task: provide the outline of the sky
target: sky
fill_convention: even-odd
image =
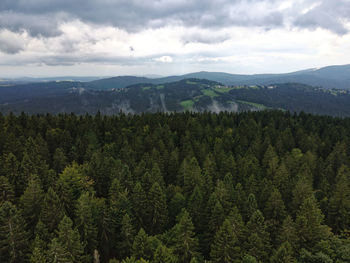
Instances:
[[[129,75],[175,75],[201,71],[215,71],[242,74],[290,72],[310,68],[315,68],[331,65],[350,64],[350,0],[0,0],[0,77],[30,76],[34,77],[57,76],[106,76]]]

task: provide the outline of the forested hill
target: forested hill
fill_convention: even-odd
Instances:
[[[314,116],[303,113],[298,115],[280,111],[264,111],[243,113],[203,113],[153,114],[104,116],[99,114],[79,116],[72,114],[49,115],[0,115],[0,262],[94,262],[125,263],[266,262],[331,262],[344,263],[350,260],[350,119]]]
[[[315,114],[345,117],[350,115],[350,90],[323,89],[295,83],[283,84],[276,84],[269,86],[226,86],[218,82],[202,79],[186,79],[180,81],[158,84],[136,84],[124,88],[105,91],[88,89],[85,83],[77,82],[58,82],[33,84],[5,87],[0,87],[0,111],[4,113],[14,112],[18,114],[22,112],[34,114],[39,113],[58,113],[95,114],[99,112],[109,115],[121,112],[138,114],[146,112],[152,113],[159,112],[176,112],[189,111],[200,112],[209,111],[218,113],[222,111],[237,112],[254,110],[277,109],[298,112],[302,111]]]

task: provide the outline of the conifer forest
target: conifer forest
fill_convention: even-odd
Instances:
[[[350,119],[279,111],[261,111],[237,113],[173,113],[101,115],[47,114],[43,115],[9,114],[0,116],[0,263],[66,263],[70,262],[119,263],[188,263],[271,262],[350,263]]]

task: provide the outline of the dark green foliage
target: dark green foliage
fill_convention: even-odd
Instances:
[[[194,227],[192,221],[188,212],[184,208],[179,216],[179,222],[174,226],[174,244],[173,246],[174,252],[177,256],[180,262],[190,262],[194,258],[198,257],[199,253],[198,252],[198,240],[195,236]]]
[[[0,205],[1,205],[6,201],[13,202],[14,200],[14,193],[12,185],[9,182],[6,176],[0,176]]]
[[[26,221],[28,229],[29,229],[31,234],[32,234],[35,227],[38,221],[40,215],[43,199],[44,201],[44,195],[39,178],[33,174],[29,180],[28,185],[22,196],[20,198],[20,208],[21,206],[23,216]]]
[[[100,262],[166,262],[172,263],[193,262],[350,262],[349,220],[350,158],[350,120],[283,112],[270,111],[237,114],[227,113],[213,114],[209,113],[155,114],[104,116],[100,114],[80,116],[70,115],[0,116],[0,187],[1,235],[0,262],[92,262],[98,258]]]
[[[58,258],[62,257],[63,261],[60,260],[56,262],[64,262],[67,258],[71,262],[84,262],[83,257],[84,247],[81,242],[79,233],[77,229],[73,229],[73,224],[72,220],[68,217],[64,216],[58,227],[57,238],[53,239],[50,245],[50,255],[55,254]]]
[[[45,195],[40,215],[40,220],[45,224],[49,231],[49,232],[53,232],[57,227],[59,223],[63,217],[65,213],[61,202],[55,191],[51,188],[49,188],[47,193]]]
[[[27,261],[29,246],[29,241],[27,232],[25,230],[25,222],[22,217],[20,213],[14,205],[7,201],[1,205],[0,212],[0,258],[2,262],[8,262],[19,263]]]
[[[236,235],[234,227],[234,222],[232,222],[227,218],[216,234],[213,242],[211,247],[211,251],[210,255],[213,262],[229,262],[227,263],[241,262],[241,258],[240,253],[241,247],[240,249],[238,238]]]

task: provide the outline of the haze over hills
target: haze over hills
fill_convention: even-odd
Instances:
[[[238,111],[272,109],[280,109],[298,112],[304,111],[316,114],[323,114],[337,116],[350,116],[350,65],[332,66],[319,69],[312,69],[284,74],[239,75],[217,72],[200,72],[183,75],[158,78],[152,78],[132,76],[123,76],[87,81],[74,81],[73,77],[67,82],[63,76],[52,81],[42,80],[36,83],[14,84],[4,82],[0,83],[0,111],[5,112],[51,113],[72,112],[80,114],[102,112],[106,114],[114,114],[121,111],[133,113],[152,112],[162,111],[169,112],[190,110],[199,112],[204,111]]]
[[[11,85],[58,81],[69,81],[84,82],[86,87],[94,89],[105,90],[117,88],[124,88],[130,85],[143,83],[158,84],[177,81],[190,78],[205,79],[219,82],[226,85],[269,85],[279,83],[299,83],[313,86],[317,86],[329,89],[350,89],[350,64],[347,65],[329,66],[317,69],[308,69],[289,73],[277,74],[255,74],[251,75],[237,74],[233,74],[221,72],[212,72],[204,71],[175,76],[160,77],[155,74],[144,76],[128,76],[104,77],[93,76],[79,77],[74,76],[38,78],[30,78],[26,77],[10,79],[8,78],[3,78],[0,85]]]
[[[222,111],[237,112],[276,109],[294,112],[304,111],[310,113],[345,117],[350,116],[350,90],[323,89],[302,84],[278,84],[271,86],[248,86],[244,85],[236,86],[227,86],[215,81],[191,78],[178,81],[159,84],[144,83],[131,85],[124,88],[105,90],[88,89],[86,83],[76,82],[59,82],[32,84],[0,88],[0,112],[6,113],[13,112],[17,114],[24,112],[33,114],[40,113],[70,113],[83,114],[87,113],[94,114],[98,112],[105,114],[117,114],[121,112],[137,114],[144,113],[193,111],[198,112],[208,111],[217,113]]]
[[[97,89],[102,89],[123,88],[134,84],[143,83],[158,84],[177,81],[184,79],[191,78],[206,79],[219,82],[226,85],[269,85],[279,83],[299,83],[313,86],[317,86],[329,89],[350,89],[350,65],[344,65],[340,66],[330,66],[318,69],[311,69],[282,74],[262,74],[248,75],[232,74],[220,72],[198,72],[177,76],[172,76],[160,78],[151,78],[128,76],[121,76],[98,80],[93,81],[89,83],[89,87]]]

